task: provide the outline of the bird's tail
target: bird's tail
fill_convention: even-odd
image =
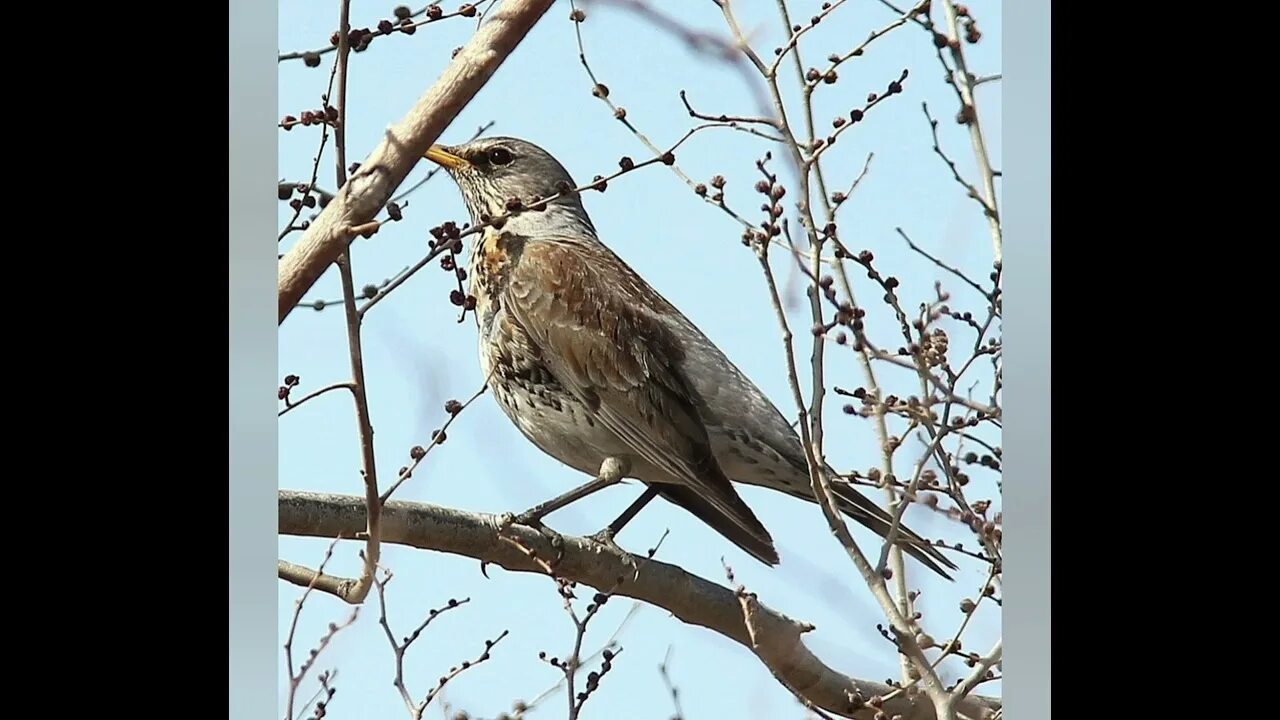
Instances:
[[[874,532],[882,538],[887,538],[892,526],[892,516],[856,489],[848,485],[832,483],[831,488],[838,510]],[[949,580],[953,579],[940,565],[952,570],[959,568],[928,541],[900,522],[896,536],[896,543],[907,553],[934,572]],[[807,486],[804,490],[787,488],[787,492],[796,497],[817,502],[812,492]]]
[[[842,512],[848,515],[883,538],[887,538],[892,526],[892,516],[878,505],[852,487],[842,484],[832,484],[832,491]],[[951,570],[958,570],[957,566],[932,544],[899,521],[896,542],[904,551],[936,573],[949,580],[951,576],[941,568],[939,564]]]
[[[689,485],[664,483],[658,486],[659,492],[665,499],[685,509],[756,559],[770,566],[776,566],[780,560],[770,534],[746,504],[735,494],[729,498],[723,498],[727,502],[713,503]]]

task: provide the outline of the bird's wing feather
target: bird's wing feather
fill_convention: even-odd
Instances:
[[[698,491],[717,511],[771,547],[769,535],[720,470],[687,383],[678,369],[682,348],[664,324],[646,308],[653,307],[655,294],[635,272],[603,246],[541,238],[524,246],[519,262],[512,268],[502,294],[504,308],[523,326],[542,352],[542,360],[558,379],[596,413],[601,422],[645,460]]]

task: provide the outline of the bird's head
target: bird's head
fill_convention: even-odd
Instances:
[[[536,198],[547,198],[558,195],[543,211],[521,213],[510,220],[519,226],[534,223],[559,230],[584,229],[594,235],[594,229],[577,194],[561,192],[575,186],[571,176],[561,163],[545,150],[527,141],[510,137],[483,137],[457,146],[433,145],[424,157],[443,167],[459,186],[473,223],[481,222],[481,215],[496,216],[509,212],[509,201],[517,199],[527,207]]]

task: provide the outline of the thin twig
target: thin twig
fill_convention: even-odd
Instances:
[[[338,595],[346,602],[357,605],[362,604],[375,580],[375,571],[380,559],[380,520],[381,516],[371,415],[369,409],[363,362],[360,318],[357,312],[350,248],[348,247],[338,259],[342,289],[354,395],[362,456],[362,473],[368,510],[368,521],[363,570],[357,582],[346,594]],[[350,0],[343,0],[341,8],[340,34],[338,50],[338,119],[335,131],[337,186],[341,188],[347,183],[345,132],[347,112],[347,73],[350,48],[348,41]]]
[[[294,409],[315,398],[331,391],[342,389],[350,390],[354,393],[355,387],[353,383],[349,382],[342,382],[333,384],[312,392],[295,402],[285,398],[286,407],[278,412],[278,417],[281,417]]]
[[[388,32],[381,29],[372,30],[367,37],[366,45],[371,44],[374,39],[399,32],[406,34],[404,30],[408,28],[416,29],[426,25],[465,15],[461,9],[452,12],[441,14],[440,16],[403,24],[395,24]],[[324,47],[306,51],[296,51],[280,54],[278,58],[278,63],[290,60],[313,58],[338,50],[338,45],[330,44]],[[409,15],[409,19],[416,18],[427,12],[430,7],[439,4],[435,2]],[[350,34],[349,23],[345,30],[339,30],[340,34],[346,36]],[[491,3],[495,0],[482,0],[477,6]]]
[[[294,708],[297,690],[321,652],[325,649],[335,634],[355,621],[357,615],[355,611],[342,626],[331,625],[329,631],[322,637],[318,647],[312,650],[307,661],[295,672],[294,668],[293,647],[297,629],[302,610],[311,592],[317,588],[317,584],[324,576],[323,571],[332,557],[339,537],[335,536],[328,546],[317,571],[313,572],[309,581],[305,584],[306,590],[295,602],[295,606],[286,640],[284,645],[286,669],[290,679],[290,685],[287,697],[284,720],[295,720]],[[286,565],[300,567],[280,560],[282,569]]]
[[[412,452],[413,461],[411,465],[401,470],[396,480],[379,499],[379,503],[386,503],[398,488],[405,482],[413,476],[414,472],[421,463],[434,448],[442,444],[447,436],[446,432],[457,417],[487,390],[489,381],[494,373],[492,369],[479,389],[464,403],[459,406],[456,411],[450,412],[450,416],[441,427],[433,432],[431,441],[426,448],[419,452]]]
[[[916,244],[906,233],[901,227],[895,227],[895,231],[899,234],[912,250],[923,256],[932,262],[938,267],[946,271],[955,276],[979,292],[984,298],[991,299],[991,295],[978,284],[958,269],[941,261]]]
[[[279,234],[277,240],[279,244],[288,233],[297,228],[295,224],[300,216],[306,199],[313,190],[318,179],[319,168],[322,160],[325,146],[329,136],[329,124],[325,123],[322,129],[322,137],[313,164],[311,179],[307,189],[295,210],[293,215],[283,230]],[[329,80],[328,86],[323,97],[324,103],[328,105],[338,67],[335,61]]]
[[[988,209],[987,217],[992,237],[994,261],[998,264],[1002,263],[1002,230],[994,181],[995,177],[990,162],[985,139],[981,129],[975,92],[974,76],[969,72],[960,39],[958,16],[954,0],[942,0],[948,28],[949,46],[955,67],[951,79],[962,99],[962,107],[978,167],[983,183],[985,205]]]

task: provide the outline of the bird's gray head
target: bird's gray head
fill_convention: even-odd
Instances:
[[[526,207],[536,198],[549,198],[576,186],[567,170],[550,153],[527,141],[510,137],[484,137],[457,146],[433,145],[425,157],[443,167],[459,186],[473,223],[479,223],[485,215],[492,217],[508,213],[510,200],[517,199]],[[544,211],[519,213],[508,221],[513,232],[527,232],[535,228],[544,232],[586,232],[594,237],[594,229],[577,193],[564,193],[548,204]]]

